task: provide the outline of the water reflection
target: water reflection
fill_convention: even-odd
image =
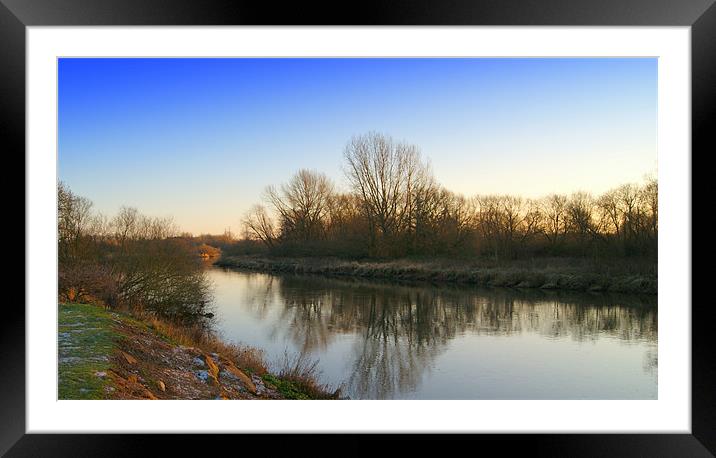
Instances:
[[[656,371],[657,313],[655,297],[644,297],[528,290],[492,289],[427,285],[400,285],[309,276],[277,276],[253,273],[224,272],[216,277],[220,297],[227,286],[241,293],[230,302],[238,303],[265,327],[267,340],[289,343],[295,350],[320,356],[329,353],[333,347],[347,348],[342,353],[344,390],[359,398],[384,399],[399,397],[422,390],[421,384],[453,342],[467,337],[536,335],[542,339],[583,343],[611,340],[628,345],[646,345],[640,370],[649,374],[655,385]],[[345,336],[351,337],[348,346],[336,344]],[[481,349],[475,347],[473,358],[481,357]],[[466,365],[474,363],[463,356]],[[505,344],[515,339],[501,339]]]

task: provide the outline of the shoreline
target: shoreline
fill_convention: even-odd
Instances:
[[[334,277],[390,280],[397,281],[423,281],[450,284],[464,284],[477,286],[594,292],[606,292],[657,295],[658,287],[655,262],[651,273],[648,264],[640,263],[636,268],[629,263],[619,263],[598,267],[592,262],[570,259],[545,259],[525,261],[516,261],[501,265],[480,260],[468,261],[402,259],[386,261],[355,261],[332,258],[285,258],[284,257],[248,256],[222,256],[212,264],[217,267],[236,268],[259,272],[318,275]]]
[[[154,318],[117,310],[108,310],[98,304],[60,303],[58,335],[58,379],[59,399],[258,399],[339,399],[339,391],[332,392],[318,382],[299,365],[282,369],[278,374],[268,370],[261,350],[225,343],[216,339],[197,336],[191,329]]]

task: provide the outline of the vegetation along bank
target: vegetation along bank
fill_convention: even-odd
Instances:
[[[135,316],[91,304],[64,303],[59,305],[59,399],[336,399],[340,394],[318,384],[313,377],[314,366],[297,360],[274,373],[268,370],[259,350],[224,343],[196,329],[181,327],[156,318]]]
[[[542,259],[514,261],[499,264],[484,260],[461,261],[457,260],[421,260],[405,259],[378,261],[352,261],[333,258],[296,258],[257,256],[222,256],[214,265],[225,267],[277,273],[308,274],[411,281],[452,282],[491,287],[504,287],[558,289],[581,291],[604,291],[626,293],[657,294],[657,268],[648,263],[618,262],[597,264],[589,260],[579,259]]]

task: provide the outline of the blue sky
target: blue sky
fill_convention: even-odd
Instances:
[[[325,172],[345,189],[342,152],[351,136],[375,130],[419,146],[424,157],[429,159],[437,179],[447,188],[466,195],[500,193],[537,197],[553,192],[566,193],[583,190],[597,194],[622,183],[640,181],[646,173],[656,174],[657,64],[656,58],[390,59],[108,59],[63,58],[59,60],[59,177],[75,192],[91,199],[99,211],[112,216],[124,203],[156,216],[172,216],[182,229],[196,233],[221,233],[227,227],[238,233],[242,213],[259,200],[265,186],[282,183],[301,167]]]

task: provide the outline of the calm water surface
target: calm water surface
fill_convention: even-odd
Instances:
[[[338,387],[352,399],[657,399],[657,318],[656,297],[651,297],[427,285],[411,286],[391,283],[355,281],[314,276],[276,275],[210,268],[208,272],[215,285],[215,325],[226,340],[263,348],[268,359],[278,366],[285,357],[303,352],[318,362],[322,381]]]

